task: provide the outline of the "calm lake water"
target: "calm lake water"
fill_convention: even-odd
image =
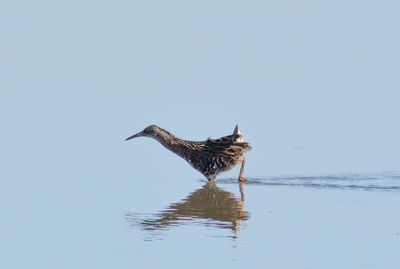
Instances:
[[[124,138],[142,129],[146,124],[136,116],[130,121],[130,103],[126,98],[135,103],[135,97],[130,95],[104,96],[93,101],[92,97],[77,95],[50,96],[9,95],[9,103],[3,102],[15,120],[4,121],[14,131],[4,133],[3,146],[7,155],[3,157],[1,200],[2,220],[0,224],[2,268],[119,268],[160,267],[173,264],[179,267],[201,268],[209,265],[234,267],[261,266],[279,268],[396,268],[399,263],[400,235],[400,218],[397,212],[400,205],[400,175],[396,170],[376,171],[355,172],[362,155],[355,159],[344,156],[349,172],[332,172],[341,162],[340,158],[329,164],[325,163],[324,152],[313,149],[313,145],[275,147],[251,133],[252,128],[264,134],[270,132],[266,126],[257,129],[251,124],[242,124],[242,132],[254,149],[248,153],[245,175],[250,181],[242,186],[236,182],[239,167],[218,177],[215,183],[209,183],[183,160],[163,148],[154,140],[143,138],[125,142]],[[195,141],[198,133],[218,133],[222,136],[232,132],[234,125],[212,123],[210,131],[200,130],[198,125],[188,128],[181,124],[171,124],[170,132]],[[145,109],[146,104],[135,106],[133,115]],[[286,158],[287,173],[279,162]],[[17,108],[23,108],[31,113],[20,113]],[[118,102],[126,105],[119,108],[112,103]],[[332,153],[326,152],[327,158],[332,158]]]
[[[0,1],[0,150],[0,268],[78,269],[95,268],[207,268],[400,269],[400,129],[399,125],[400,67],[399,2],[312,1],[50,1]],[[214,184],[210,184],[184,161],[151,139],[141,138],[126,142],[125,138],[154,123],[181,138],[200,141],[231,134],[237,122],[242,133],[253,149],[247,153],[244,174],[251,181],[240,186],[236,181],[240,167],[220,175]]]

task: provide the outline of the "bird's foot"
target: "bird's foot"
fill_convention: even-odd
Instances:
[[[241,176],[239,176],[238,181],[238,182],[245,183],[243,182],[247,182],[249,181],[245,178]]]

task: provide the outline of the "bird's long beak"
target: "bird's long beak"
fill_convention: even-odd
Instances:
[[[138,133],[133,135],[125,139],[125,141],[138,137],[143,136],[143,133],[141,132]]]

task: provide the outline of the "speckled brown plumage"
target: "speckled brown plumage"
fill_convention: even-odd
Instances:
[[[168,149],[184,159],[194,168],[200,172],[209,180],[214,180],[216,176],[220,173],[231,169],[242,161],[242,165],[239,177],[239,181],[245,181],[246,179],[242,176],[245,163],[244,155],[247,151],[251,150],[251,146],[247,142],[243,142],[243,138],[239,130],[237,124],[232,135],[225,136],[218,139],[209,139],[205,141],[189,141],[178,138],[174,136],[167,131],[155,125],[150,125],[141,132],[127,138],[126,140],[142,136],[150,137],[155,139]]]

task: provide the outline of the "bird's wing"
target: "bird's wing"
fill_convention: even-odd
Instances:
[[[251,146],[246,142],[236,142],[237,137],[235,136],[237,135],[232,135],[228,136],[222,137],[218,139],[208,139],[205,144],[205,150],[210,152],[219,153],[225,153],[229,155],[234,154],[240,154],[250,150]]]

